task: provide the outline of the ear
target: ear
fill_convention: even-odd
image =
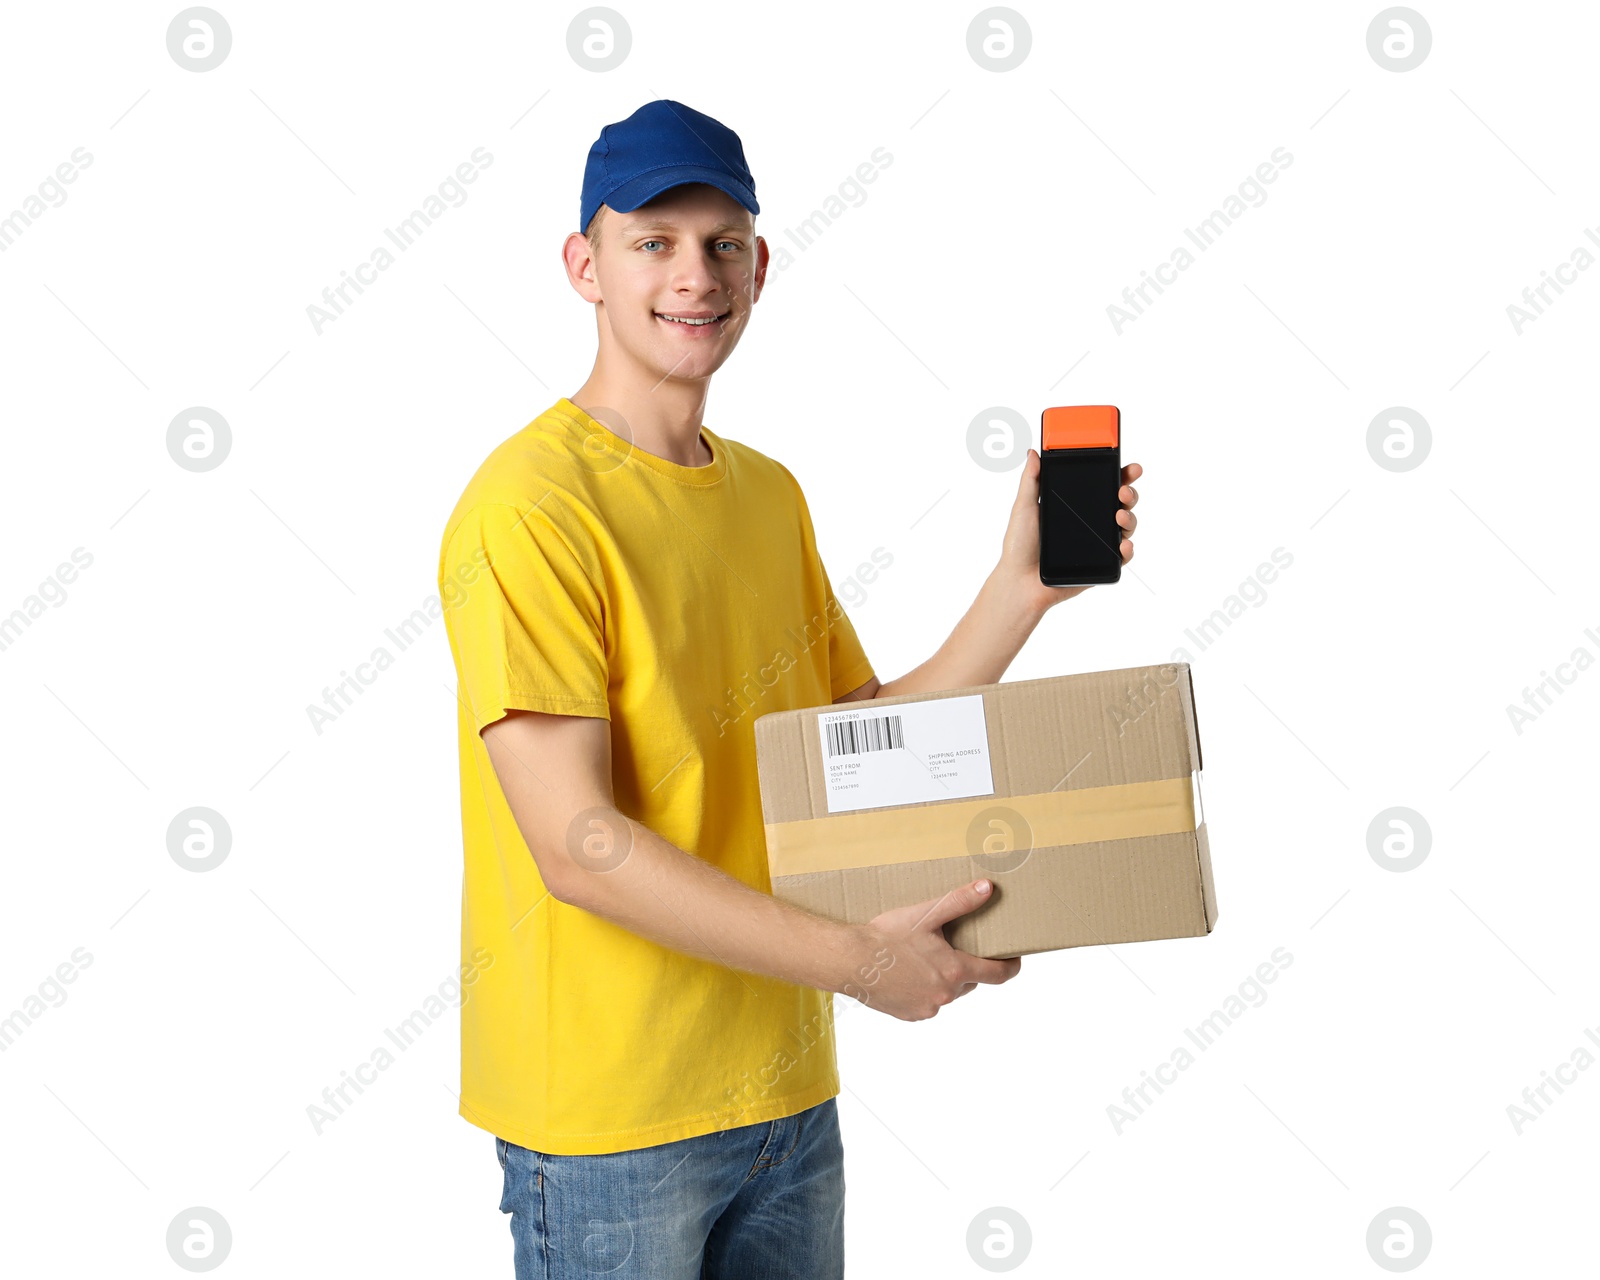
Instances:
[[[767,275],[770,257],[769,247],[763,236],[757,235],[756,240],[756,266],[752,298],[752,303],[759,300]]]
[[[571,232],[564,242],[562,250],[564,269],[572,286],[586,302],[595,303],[603,301],[598,282],[596,261],[590,243],[582,232]]]

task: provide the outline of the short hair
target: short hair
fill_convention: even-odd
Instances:
[[[585,235],[589,243],[592,255],[598,255],[602,221],[607,207],[602,203],[596,210],[585,231]]]

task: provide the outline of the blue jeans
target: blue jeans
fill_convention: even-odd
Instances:
[[[573,1280],[601,1275],[630,1280],[843,1280],[844,1155],[834,1098],[792,1116],[634,1150],[600,1155],[551,1155],[527,1149],[496,1137],[497,1155],[505,1175],[500,1210],[511,1215],[516,1280]]]

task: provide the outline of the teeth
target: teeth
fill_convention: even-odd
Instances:
[[[715,322],[717,317],[706,318],[702,319],[684,319],[663,315],[661,318],[672,322],[699,327]]]

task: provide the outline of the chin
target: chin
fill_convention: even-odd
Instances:
[[[708,378],[720,369],[726,358],[725,354],[713,360],[702,357],[690,360],[651,360],[651,364],[655,369],[656,379],[661,382],[672,381],[700,381]]]

